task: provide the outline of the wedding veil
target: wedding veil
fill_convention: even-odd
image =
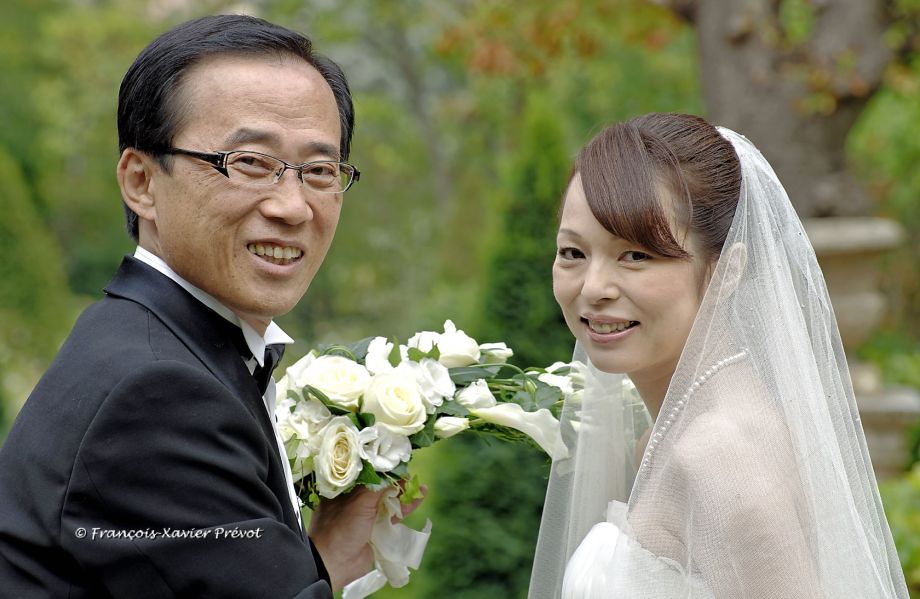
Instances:
[[[577,347],[575,359],[587,364],[584,392],[566,402],[561,421],[570,456],[552,465],[529,595],[532,599],[560,597],[566,564],[591,528],[622,503],[621,531],[687,581],[680,596],[758,599],[770,597],[845,598],[908,598],[906,587],[878,493],[831,304],[814,252],[786,193],[767,161],[745,137],[721,127],[718,131],[731,142],[742,164],[741,193],[734,220],[655,424],[625,375],[599,373]],[[619,541],[607,571],[591,573],[605,579],[608,589],[629,588],[631,597],[662,597],[654,580],[615,566],[628,549],[626,541]],[[636,453],[637,441],[653,425],[640,465]],[[709,593],[698,593],[700,581]]]

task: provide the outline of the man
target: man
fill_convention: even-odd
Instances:
[[[335,231],[344,192],[360,176],[347,160],[353,124],[352,102],[344,75],[335,64],[313,53],[308,39],[281,27],[245,16],[218,16],[188,22],[162,35],[141,53],[123,79],[119,97],[118,123],[121,157],[116,169],[131,233],[139,243],[134,257],[126,257],[103,299],[85,312],[21,411],[0,454],[0,595],[7,597],[325,597],[370,569],[372,557],[368,541],[379,497],[365,490],[328,503],[313,515],[308,538],[300,522],[290,475],[273,419],[274,383],[269,377],[276,345],[292,342],[272,320],[299,302],[324,258]]]

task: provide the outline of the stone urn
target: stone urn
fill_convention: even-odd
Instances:
[[[888,219],[872,217],[833,217],[804,219],[803,224],[816,253],[826,281],[845,350],[869,451],[876,474],[880,479],[902,473],[908,453],[905,432],[920,421],[920,395],[914,389],[884,387],[878,368],[855,359],[855,350],[866,341],[881,322],[887,309],[887,301],[879,286],[878,260],[887,252],[898,246],[904,240],[904,231],[900,224]]]

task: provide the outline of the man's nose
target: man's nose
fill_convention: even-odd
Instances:
[[[279,219],[290,225],[296,225],[313,218],[313,208],[311,204],[310,189],[301,180],[300,173],[295,169],[287,169],[272,187],[272,196],[261,203],[260,208],[264,216],[268,218]]]

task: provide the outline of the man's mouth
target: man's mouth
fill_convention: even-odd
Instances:
[[[586,323],[591,330],[599,334],[610,334],[624,331],[639,324],[639,321],[605,322],[592,321],[582,317],[582,322]]]
[[[277,265],[288,265],[293,263],[300,259],[303,253],[301,249],[295,247],[274,245],[274,244],[251,243],[246,246],[249,252],[268,262]]]

